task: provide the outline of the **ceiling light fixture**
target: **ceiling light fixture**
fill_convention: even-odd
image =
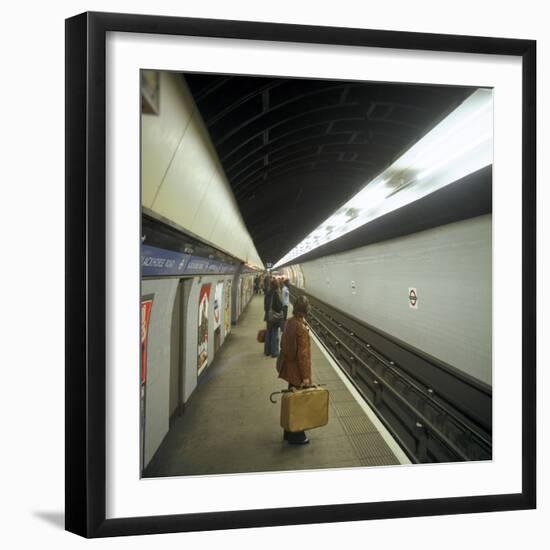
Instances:
[[[423,197],[492,163],[493,153],[493,111],[492,90],[483,88],[475,91],[452,112],[378,176],[369,182],[353,197],[273,266],[277,267],[287,263],[322,245],[334,240],[383,215]]]

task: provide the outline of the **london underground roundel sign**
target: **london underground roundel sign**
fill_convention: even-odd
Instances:
[[[409,288],[408,296],[409,302],[409,306],[414,309],[418,309],[418,296],[416,288]]]

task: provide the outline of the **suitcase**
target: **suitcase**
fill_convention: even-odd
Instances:
[[[328,422],[329,393],[327,389],[318,387],[312,387],[301,389],[294,388],[282,394],[280,424],[283,429],[289,432],[296,432],[308,430],[326,425]]]

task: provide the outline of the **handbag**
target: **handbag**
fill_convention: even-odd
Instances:
[[[264,329],[260,329],[257,334],[257,341],[260,343],[264,343],[265,341],[266,330]]]
[[[283,313],[281,312],[276,312],[272,310],[271,309],[268,313],[267,318],[268,322],[275,324],[279,324],[283,319]]]
[[[283,319],[283,311],[279,312],[275,312],[272,308],[273,302],[273,295],[272,293],[271,299],[270,308],[267,313],[267,320],[269,323],[276,324],[280,324]]]

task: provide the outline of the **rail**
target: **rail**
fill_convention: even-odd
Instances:
[[[414,367],[419,365],[419,357],[414,357],[414,365],[399,364],[368,341],[369,328],[309,295],[312,308],[307,320],[311,328],[340,367],[395,438],[412,461],[422,463],[480,460],[487,460],[492,458],[492,441],[489,420],[476,411],[490,411],[491,392],[479,388],[469,380],[453,375],[452,384],[447,381],[451,374],[441,372],[442,368],[424,358],[422,367],[423,377],[414,376]],[[474,395],[482,404],[466,403],[461,409],[454,404]],[[426,383],[426,372],[430,372],[434,383]],[[297,289],[291,287],[291,300],[295,297]],[[477,414],[472,414],[469,409],[472,405]],[[395,349],[395,341],[388,349]]]

